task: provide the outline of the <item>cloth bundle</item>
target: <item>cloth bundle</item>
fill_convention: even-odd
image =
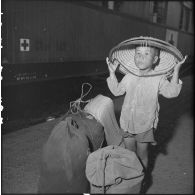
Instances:
[[[104,142],[105,136],[103,126],[94,119],[87,119],[85,113],[79,113],[77,114],[66,114],[52,130],[50,135],[47,141],[44,145],[41,158],[40,167],[40,175],[38,183],[38,193],[52,194],[61,193],[84,193],[89,192],[89,183],[86,177],[85,173],[86,161],[89,153],[94,151],[101,147],[103,140]]]
[[[114,105],[112,99],[109,98],[100,94],[94,98],[85,106],[84,111],[89,113],[94,116],[94,118],[102,124],[104,128],[107,144],[108,145],[119,145],[123,144],[123,130],[119,128],[118,123],[117,123],[114,111]]]
[[[89,155],[86,164],[86,176],[90,183],[90,193],[103,193],[128,194],[132,193],[136,194],[140,192],[141,187],[141,183],[144,177],[143,168],[138,158],[135,153],[129,150],[119,146],[110,145],[110,146],[105,147],[94,152]]]

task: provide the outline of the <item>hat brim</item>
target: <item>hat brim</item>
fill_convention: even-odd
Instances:
[[[136,65],[134,61],[135,49],[136,46],[151,46],[160,49],[160,61],[159,63],[154,69],[149,76],[152,75],[158,75],[165,74],[173,69],[176,63],[176,61],[180,61],[184,58],[183,57],[180,51],[174,46],[169,43],[166,42],[155,38],[149,37],[139,37],[135,38],[132,38],[122,42],[113,48],[111,50],[109,54],[109,58],[112,63],[115,59],[120,63],[119,70],[121,73],[125,74],[129,73],[129,72],[138,76],[140,76],[140,72]]]

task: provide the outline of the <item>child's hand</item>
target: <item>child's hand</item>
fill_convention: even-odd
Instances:
[[[186,55],[183,60],[177,63],[176,64],[174,68],[174,72],[179,72],[180,69],[183,63],[184,63],[188,56]]]
[[[117,60],[114,60],[114,63],[112,63],[110,62],[108,56],[106,59],[107,66],[108,64],[108,68],[110,72],[110,73],[114,73],[115,72],[117,67],[118,67],[119,63]]]

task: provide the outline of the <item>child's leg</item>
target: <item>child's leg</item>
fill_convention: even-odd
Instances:
[[[124,139],[125,148],[130,150],[131,151],[137,152],[136,151],[136,141],[134,137],[131,137],[129,136],[125,138]]]
[[[142,165],[143,165],[145,170],[147,169],[148,161],[148,147],[149,143],[145,142],[147,143],[140,142],[137,142],[137,154],[141,161]]]

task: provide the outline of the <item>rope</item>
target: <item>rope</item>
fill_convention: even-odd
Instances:
[[[87,95],[88,95],[88,94],[92,88],[92,85],[89,83],[83,83],[82,86],[82,90],[80,98],[76,99],[78,100],[72,101],[70,103],[70,110],[72,114],[76,114],[80,111],[82,110],[80,106],[81,103],[87,103],[91,101],[89,100],[85,101],[81,100]],[[89,90],[84,94],[84,86],[87,85],[89,86]]]

